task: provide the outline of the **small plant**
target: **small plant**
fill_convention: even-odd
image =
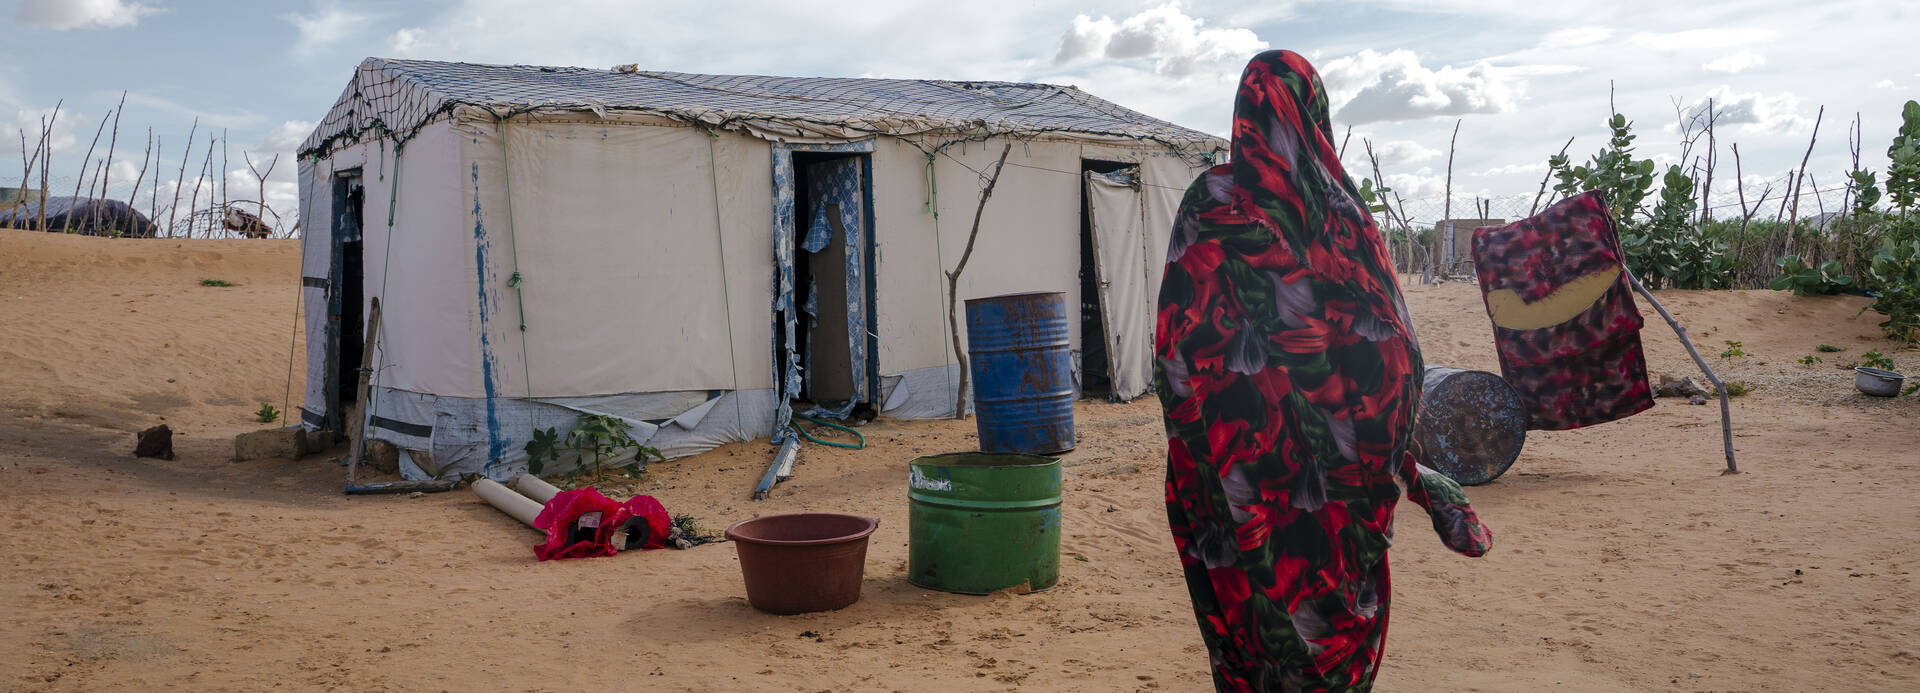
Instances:
[[[1901,391],[1902,396],[1912,395],[1916,392],[1920,392],[1920,383],[1916,383],[1916,384],[1908,386]]]
[[[271,423],[277,421],[280,417],[280,413],[275,407],[268,403],[262,402],[256,413],[257,420],[262,423]]]
[[[582,414],[572,429],[562,436],[556,428],[534,429],[532,438],[524,448],[529,457],[528,471],[536,475],[543,474],[548,462],[558,462],[567,451],[577,453],[580,463],[573,473],[589,470],[598,478],[607,462],[617,458],[623,450],[630,448],[636,450],[631,462],[620,466],[629,468],[628,475],[637,478],[649,459],[665,459],[658,449],[642,445],[629,434],[625,421],[615,416],[599,414]]]
[[[1742,341],[1723,340],[1728,348],[1720,354],[1721,358],[1733,358],[1748,355],[1742,349]]]
[[[544,430],[533,430],[532,438],[524,448],[529,457],[528,471],[537,476],[543,473],[546,461],[558,462],[561,454],[560,435],[555,428],[550,427]]]
[[[218,287],[223,288],[240,286],[238,284],[220,279],[202,279],[199,284],[204,287]]]
[[[1862,365],[1866,367],[1882,369],[1883,370],[1894,370],[1896,365],[1893,360],[1875,349],[1862,353]]]
[[[1809,355],[1803,357],[1798,361],[1804,365],[1811,366],[1815,364],[1823,362],[1823,359],[1817,356]]]
[[[1844,351],[1844,349],[1830,345],[1825,344],[1821,344],[1816,347],[1816,351],[1824,353],[1835,353]]]
[[[1750,393],[1754,390],[1754,386],[1744,381],[1735,381],[1724,383],[1728,397],[1739,397]]]

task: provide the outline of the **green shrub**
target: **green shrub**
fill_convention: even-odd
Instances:
[[[1769,288],[1775,290],[1790,290],[1796,295],[1801,296],[1835,294],[1853,288],[1854,280],[1852,276],[1845,273],[1839,260],[1829,260],[1816,267],[1807,266],[1798,255],[1789,255],[1778,260],[1777,265],[1782,272],[1769,283]]]

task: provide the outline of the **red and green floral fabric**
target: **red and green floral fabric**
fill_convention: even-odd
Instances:
[[[1164,409],[1169,449],[1166,499],[1170,523],[1218,689],[1236,691],[1366,691],[1380,662],[1390,603],[1387,554],[1402,483],[1449,548],[1472,557],[1486,553],[1492,542],[1457,483],[1414,462],[1412,429],[1424,370],[1413,328],[1378,231],[1337,158],[1324,88],[1306,59],[1289,51],[1271,51],[1253,58],[1243,75],[1235,107],[1231,164],[1212,167],[1189,187],[1175,222],[1158,306],[1156,384]]]

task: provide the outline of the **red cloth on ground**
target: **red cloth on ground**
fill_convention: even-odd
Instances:
[[[533,526],[547,532],[547,542],[533,548],[540,561],[568,558],[607,556],[618,553],[619,549],[613,545],[613,533],[631,517],[644,517],[649,530],[644,548],[664,548],[670,525],[670,518],[662,505],[653,497],[640,495],[621,503],[606,497],[593,488],[580,488],[561,492],[548,502],[534,521]],[[601,512],[601,519],[593,540],[568,543],[569,536],[580,516],[592,512]]]

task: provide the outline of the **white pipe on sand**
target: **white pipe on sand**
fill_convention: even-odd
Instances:
[[[531,527],[534,521],[543,508],[543,504],[513,491],[498,483],[487,479],[481,479],[473,483],[472,488],[477,495],[491,505],[512,517]]]
[[[556,487],[532,474],[521,474],[510,483],[509,487],[525,496],[543,504],[548,502],[561,491]]]

